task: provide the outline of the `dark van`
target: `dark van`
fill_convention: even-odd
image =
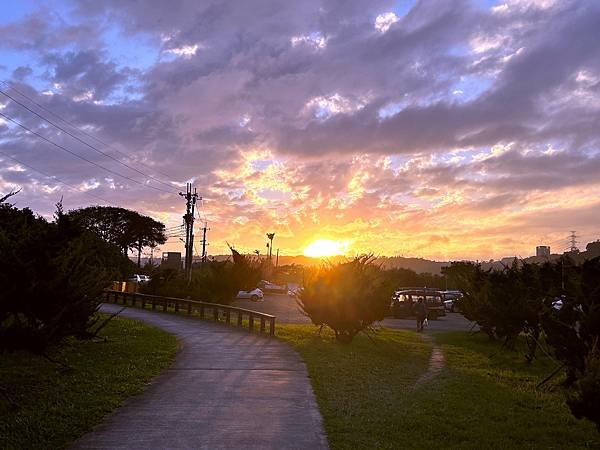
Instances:
[[[419,299],[423,299],[428,310],[428,319],[434,320],[441,316],[445,316],[446,314],[443,301],[444,297],[441,291],[435,289],[425,288],[404,288],[396,291],[392,297],[390,307],[391,314],[396,318],[403,318],[414,317],[413,305],[417,303]]]

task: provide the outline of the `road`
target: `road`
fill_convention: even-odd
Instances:
[[[311,323],[310,319],[302,314],[297,305],[295,299],[287,295],[271,294],[266,294],[263,302],[254,302],[250,300],[235,300],[231,306],[235,306],[267,313],[277,316],[277,323]],[[425,331],[468,331],[471,327],[471,323],[458,313],[448,313],[447,315],[436,320],[428,321],[428,325]],[[417,328],[415,320],[387,318],[377,324],[389,328],[413,330]]]
[[[134,308],[125,308],[120,315],[156,326],[176,336],[181,346],[173,365],[153,380],[142,394],[132,397],[93,430],[74,443],[74,449],[275,449],[324,449],[328,447],[319,412],[304,362],[292,348],[279,340],[180,315],[160,313]],[[104,304],[101,311],[109,313],[121,310],[121,306]]]

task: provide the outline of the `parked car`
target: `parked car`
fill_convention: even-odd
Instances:
[[[261,301],[264,299],[264,295],[262,290],[258,288],[254,288],[256,289],[248,290],[240,290],[237,295],[236,299],[249,299],[253,301]]]
[[[287,286],[282,285],[278,285],[265,280],[261,280],[258,284],[258,288],[259,288],[264,292],[281,293],[285,294],[287,291]]]
[[[396,318],[404,318],[413,317],[413,307],[420,299],[424,300],[428,311],[428,319],[434,320],[441,316],[445,316],[446,314],[443,302],[443,295],[441,291],[429,288],[404,288],[396,291],[392,297],[390,307],[391,314]]]
[[[457,300],[462,297],[462,293],[459,291],[441,291],[443,296],[443,300],[444,306],[446,311],[451,312],[458,312],[456,301]]]
[[[150,281],[151,280],[150,276],[141,274],[135,274],[127,280],[129,281],[127,282],[142,283],[146,283]]]

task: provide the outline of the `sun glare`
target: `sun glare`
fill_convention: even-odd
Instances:
[[[308,245],[304,251],[304,255],[308,257],[327,257],[332,256],[341,255],[345,254],[348,250],[349,245],[348,241],[338,241],[326,239],[320,239],[315,241]]]

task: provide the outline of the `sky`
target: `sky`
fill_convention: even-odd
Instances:
[[[191,181],[200,195],[197,228],[208,222],[209,254],[227,253],[227,242],[244,252],[266,251],[266,232],[275,232],[273,246],[286,255],[301,254],[315,240],[330,239],[347,254],[369,253],[439,259],[486,259],[534,254],[536,245],[550,245],[555,253],[566,249],[568,232],[576,229],[582,246],[600,236],[600,2],[563,0],[436,1],[430,0],[267,0],[237,1],[3,0],[0,27],[0,193],[22,188],[12,202],[49,218],[61,196],[66,210],[96,204],[128,207],[162,221],[170,228],[181,224],[186,202],[177,194]],[[160,250],[181,251],[184,245],[174,236]]]

